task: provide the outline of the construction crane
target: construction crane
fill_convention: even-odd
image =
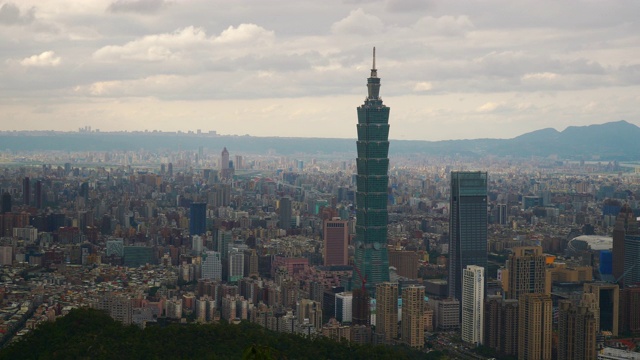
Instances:
[[[363,277],[358,267],[354,264],[354,269],[355,269],[357,274],[360,279],[362,285],[361,288],[363,292],[366,292],[366,290],[365,286],[367,282],[367,280],[366,276]]]

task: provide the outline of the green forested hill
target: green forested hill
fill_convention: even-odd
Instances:
[[[171,325],[164,327],[152,326],[142,330],[135,326],[125,326],[99,311],[88,309],[77,309],[55,322],[43,324],[23,340],[12,344],[0,351],[0,359],[244,359],[395,359],[439,359],[442,353],[436,352],[426,354],[402,347],[358,346],[343,342],[339,343],[325,338],[309,339],[293,335],[272,332],[250,323],[242,323],[238,325],[230,325],[226,323],[202,325]]]

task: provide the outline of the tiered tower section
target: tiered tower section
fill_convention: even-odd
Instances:
[[[389,280],[389,268],[387,248],[387,222],[388,218],[387,205],[388,171],[389,161],[388,157],[389,143],[388,139],[389,129],[388,123],[390,108],[384,105],[379,95],[380,87],[380,80],[377,76],[377,70],[375,64],[375,47],[373,53],[373,65],[370,76],[367,81],[368,95],[363,105],[357,108],[358,119],[357,130],[358,134],[357,149],[356,229],[355,250],[355,265],[360,270],[361,276],[354,272],[354,288],[360,288],[364,279],[367,288],[371,293],[375,292],[375,285]]]

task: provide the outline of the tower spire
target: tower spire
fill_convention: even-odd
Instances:
[[[376,57],[375,51],[375,47],[373,47],[373,64],[372,66],[370,78],[377,78],[376,60],[375,55]]]
[[[376,50],[374,46],[373,49],[373,65],[372,69],[375,70],[376,68],[375,55],[376,57]]]

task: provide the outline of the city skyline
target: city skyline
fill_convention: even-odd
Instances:
[[[86,125],[106,131],[164,130],[169,131],[194,129],[215,130],[222,134],[306,137],[352,137],[351,104],[360,100],[358,74],[369,66],[368,49],[377,45],[388,83],[386,101],[394,104],[394,124],[390,139],[436,140],[491,137],[508,138],[548,126],[555,129],[620,120],[639,123],[634,117],[638,90],[638,25],[633,17],[640,5],[631,1],[585,2],[579,4],[494,1],[479,3],[386,0],[274,5],[251,1],[228,8],[209,1],[173,2],[160,0],[79,2],[75,1],[44,2],[27,0],[0,3],[0,40],[3,86],[0,90],[0,103],[5,111],[0,123],[4,130],[75,130]]]

